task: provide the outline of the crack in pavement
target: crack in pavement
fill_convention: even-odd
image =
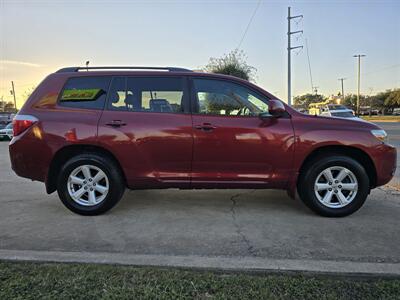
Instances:
[[[236,197],[237,198],[245,194],[250,194],[256,191],[254,190],[250,192],[239,193],[234,195],[230,197],[230,199],[232,203],[231,209],[230,209],[233,221],[233,223],[236,229],[236,233],[241,237],[242,243],[243,241],[246,245],[248,253],[252,256],[256,256],[256,251],[250,241],[243,232],[241,227],[237,221],[235,208],[237,205]]]
[[[400,189],[394,186],[388,185],[387,183],[387,185],[380,187],[377,188],[377,189],[382,191],[386,194],[392,195],[396,195],[394,196],[400,195]]]

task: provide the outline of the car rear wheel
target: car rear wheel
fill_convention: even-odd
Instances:
[[[72,158],[66,162],[62,168],[58,178],[57,187],[58,195],[65,206],[73,212],[83,215],[98,215],[107,211],[117,204],[124,192],[125,187],[122,175],[114,162],[106,157],[95,154],[83,154]]]
[[[332,217],[340,217],[350,215],[359,209],[365,201],[368,195],[370,187],[369,184],[369,179],[363,166],[355,160],[349,157],[339,156],[318,157],[306,165],[299,179],[298,189],[300,197],[307,206],[315,212],[323,216]]]

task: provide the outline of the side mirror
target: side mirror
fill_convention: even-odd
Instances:
[[[269,113],[274,117],[280,117],[284,114],[286,110],[285,107],[281,101],[277,100],[270,100],[268,103],[269,109]]]

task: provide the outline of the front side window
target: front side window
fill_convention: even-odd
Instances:
[[[180,77],[115,77],[112,82],[110,90],[110,94],[108,102],[108,108],[112,110],[118,110],[138,112],[176,113],[180,113],[184,112],[184,105],[185,87],[184,79]]]
[[[255,116],[263,112],[268,112],[268,108],[267,99],[240,85],[226,81],[205,79],[194,79],[194,86],[198,104],[198,114],[206,114],[232,116]]]
[[[105,101],[108,88],[111,78],[107,76],[99,76],[97,77],[80,77],[70,78],[65,85],[60,95],[59,104],[63,106],[91,109],[103,109]]]

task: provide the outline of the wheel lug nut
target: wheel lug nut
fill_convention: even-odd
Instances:
[[[332,185],[332,182],[329,182],[329,185]]]
[[[333,191],[336,193],[338,193],[338,191],[336,190]]]
[[[90,188],[90,191],[93,191],[93,188]]]
[[[339,184],[338,188],[342,188],[341,184],[340,186]]]
[[[336,180],[335,179],[335,183],[338,183],[340,181]]]
[[[332,191],[332,188],[327,189],[330,191]]]
[[[92,182],[92,179],[90,177],[89,182]]]
[[[93,183],[93,186],[96,186],[96,183]]]

